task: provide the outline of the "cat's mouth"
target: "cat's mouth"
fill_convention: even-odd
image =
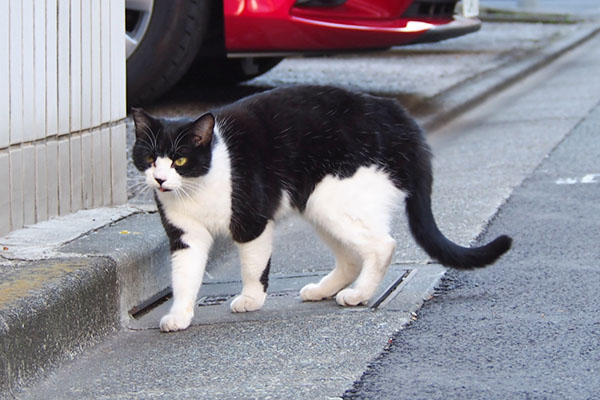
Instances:
[[[168,189],[161,186],[161,187],[158,188],[159,191],[164,192],[168,192],[172,191],[172,189]]]

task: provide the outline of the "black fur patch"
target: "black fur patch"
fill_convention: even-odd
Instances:
[[[269,258],[269,259],[266,266],[261,275],[260,279],[260,283],[263,285],[264,291],[266,294],[268,288],[269,282],[269,275],[271,263],[271,258]]]
[[[378,165],[388,171],[397,186],[404,190],[410,190],[411,163],[424,156],[428,161],[429,151],[418,127],[395,100],[354,93],[346,90],[332,87],[301,86],[275,89],[251,96],[213,112],[223,128],[221,133],[229,150],[232,167],[232,219],[230,229],[235,241],[244,243],[258,237],[279,206],[282,190],[287,191],[295,208],[302,212],[315,186],[328,174],[340,177],[350,177],[362,166]]]
[[[165,215],[164,210],[162,204],[158,198],[155,193],[155,199],[161,220],[163,226],[169,241],[171,254],[177,250],[188,248],[189,246],[181,240],[181,238],[184,232],[169,222]]]

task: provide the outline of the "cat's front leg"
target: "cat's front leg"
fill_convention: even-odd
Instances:
[[[265,302],[268,283],[268,278],[272,248],[273,221],[269,221],[261,235],[257,238],[249,242],[243,243],[237,243],[240,255],[241,266],[241,270],[243,285],[242,293],[235,298],[230,305],[233,312],[245,312],[259,310]]]
[[[196,298],[201,285],[209,251],[213,240],[208,231],[202,230],[193,234],[185,234],[181,236],[181,246],[172,252],[172,278],[173,300],[169,313],[162,317],[160,324],[161,331],[168,332],[183,330],[189,326],[193,317]]]

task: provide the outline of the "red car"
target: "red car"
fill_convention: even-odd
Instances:
[[[478,0],[461,0],[460,14],[455,13],[457,0],[126,0],[128,105],[136,105],[151,101],[169,89],[185,75],[192,83],[225,84],[247,80],[271,69],[285,56],[293,54],[314,54],[347,51],[384,49],[392,46],[437,41],[477,31],[481,24],[478,18]]]

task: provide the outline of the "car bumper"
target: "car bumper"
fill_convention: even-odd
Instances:
[[[455,16],[454,20],[448,24],[432,26],[432,27],[417,37],[417,39],[409,44],[435,42],[460,36],[477,31],[481,28],[481,21],[477,18],[467,18],[459,16]]]
[[[267,53],[302,53],[378,49],[407,44],[437,41],[462,35],[479,29],[482,23],[476,18],[467,18],[459,16],[442,18],[409,18],[401,16],[410,2],[372,2],[383,4],[404,4],[403,8],[398,6],[394,9],[380,8],[378,16],[355,13],[350,16],[320,10],[300,9],[293,6],[293,0],[279,0],[268,3],[275,6],[255,9],[246,6],[244,0],[239,0],[242,7],[225,7],[225,34],[227,52],[230,56]]]

